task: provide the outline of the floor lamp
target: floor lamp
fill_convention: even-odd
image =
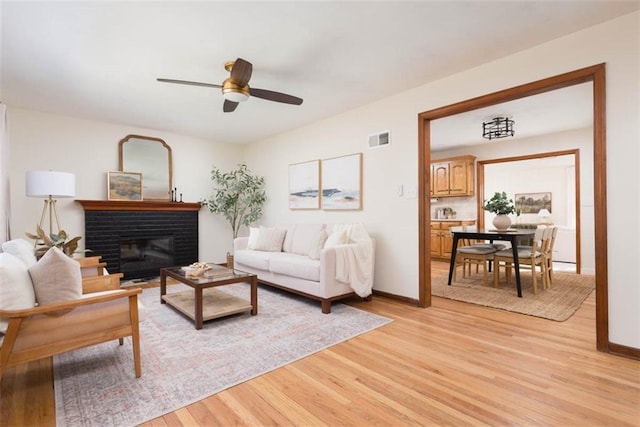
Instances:
[[[56,201],[53,197],[62,198],[75,197],[75,176],[71,173],[52,171],[28,171],[26,174],[26,196],[31,197],[45,197],[44,204],[39,224],[42,229],[47,211],[49,215],[49,234],[53,233],[53,223],[54,215],[58,232],[61,230],[60,223],[56,207]]]

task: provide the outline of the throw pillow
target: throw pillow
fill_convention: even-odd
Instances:
[[[312,250],[313,250],[319,236],[321,230],[324,229],[324,224],[298,224],[295,229],[295,235],[293,236],[291,248],[291,253],[308,256]]]
[[[20,259],[9,253],[0,253],[0,309],[7,310],[15,310],[33,308],[35,305],[35,296],[34,291],[27,267]],[[0,319],[0,334],[6,333],[9,321],[9,319]]]
[[[33,265],[37,262],[34,251],[34,244],[25,239],[19,238],[2,243],[2,250],[7,253],[9,253],[18,258],[25,264],[27,268]]]
[[[70,300],[77,299],[82,296],[82,285],[81,268],[79,263],[65,254],[58,248],[52,246],[42,257],[37,263],[28,269],[32,282],[38,304],[43,305]]]
[[[336,246],[345,244],[349,241],[347,239],[347,234],[345,230],[339,230],[332,233],[328,237],[324,245],[324,248],[328,248]]]
[[[259,234],[259,228],[255,227],[250,227],[250,233],[248,241],[248,245],[247,248],[253,250],[255,250],[258,242]]]
[[[258,237],[256,244],[255,250],[274,252],[278,252],[282,251],[283,242],[286,234],[286,230],[282,229],[275,228],[271,228],[260,226]]]
[[[327,231],[323,229],[319,231],[319,232],[313,241],[309,254],[310,259],[319,260],[320,258],[320,252],[325,246],[326,241],[328,237]]]

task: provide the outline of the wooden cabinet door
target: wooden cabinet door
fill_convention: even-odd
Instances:
[[[466,161],[454,161],[449,163],[449,182],[450,188],[449,195],[469,195],[468,180],[468,165]]]
[[[431,233],[430,251],[432,257],[438,257],[438,258],[442,257],[441,248],[441,238],[440,231],[438,230],[432,230]]]
[[[430,227],[430,251],[432,257],[442,257],[441,248],[440,230],[441,222],[431,222]]]
[[[430,196],[434,197],[449,197],[470,196],[474,196],[474,183],[475,179],[474,172],[474,165],[475,157],[468,155],[447,159],[443,159],[431,164],[430,174],[431,178]]]
[[[441,245],[442,257],[450,259],[452,254],[453,238],[449,229],[450,227],[455,226],[460,226],[462,222],[449,222],[442,225],[441,236]]]
[[[433,196],[449,195],[449,178],[449,165],[448,161],[443,163],[437,163],[433,164]]]

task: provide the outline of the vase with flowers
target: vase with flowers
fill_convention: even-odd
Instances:
[[[488,200],[484,201],[483,209],[495,214],[497,215],[493,220],[493,224],[497,230],[503,231],[508,229],[511,224],[511,219],[507,216],[516,212],[513,200],[508,198],[507,194],[504,192],[495,192],[493,196]]]

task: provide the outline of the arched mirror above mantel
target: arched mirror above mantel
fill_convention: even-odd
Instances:
[[[171,200],[172,176],[172,154],[171,149],[163,139],[137,135],[128,135],[119,142],[119,167],[120,171],[131,172],[142,172],[143,193],[144,200]]]

